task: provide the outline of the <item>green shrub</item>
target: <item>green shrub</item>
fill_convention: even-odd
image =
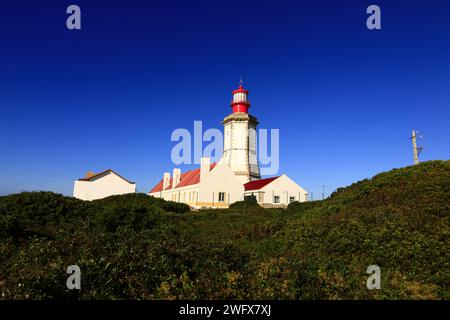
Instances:
[[[150,207],[137,204],[138,205],[123,204],[121,205],[112,205],[106,206],[98,210],[96,218],[96,223],[107,232],[115,232],[120,228],[131,229],[135,231],[146,229],[156,225],[160,218],[163,209],[156,207]]]
[[[23,192],[23,193],[0,197],[0,239],[11,236],[17,238],[26,238],[33,235],[48,236],[52,236],[56,227],[60,224],[75,225],[78,220],[88,221],[91,216],[91,205],[87,202],[73,198],[65,197],[61,195],[50,192]]]
[[[143,194],[136,193],[132,194],[117,195],[94,201],[92,202],[96,207],[96,224],[106,231],[114,233],[120,228],[131,229],[135,231],[147,229],[156,226],[161,219],[161,215],[165,212],[180,213],[186,213],[191,209],[185,204],[168,201]]]
[[[187,206],[142,194],[129,194],[88,202],[46,192],[26,193],[0,197],[0,299],[449,299],[450,268],[449,237],[450,211],[450,161],[431,161],[414,166],[389,171],[340,189],[323,201],[290,204],[287,209],[266,209],[247,201],[231,204],[230,209],[190,211]],[[79,265],[82,273],[82,291],[68,290],[66,286],[66,267],[73,264]],[[381,290],[366,290],[367,267],[373,264],[380,266],[382,273]]]
[[[261,208],[257,202],[249,199],[250,200],[238,201],[231,204],[230,204],[229,208],[232,209],[246,210],[254,208],[259,209]]]
[[[289,204],[287,208],[289,211],[300,212],[298,213],[305,212],[320,205],[321,205],[321,203],[317,201],[312,201],[311,203],[310,201],[304,202],[294,201],[290,203]]]

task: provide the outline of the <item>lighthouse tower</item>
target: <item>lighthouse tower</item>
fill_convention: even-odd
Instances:
[[[257,156],[257,136],[256,129],[258,122],[256,118],[248,113],[250,105],[248,98],[249,92],[244,89],[241,81],[238,89],[233,91],[233,98],[231,103],[232,113],[223,120],[224,130],[224,147],[223,156],[220,162],[229,166],[240,180],[244,183],[260,178],[260,174]]]

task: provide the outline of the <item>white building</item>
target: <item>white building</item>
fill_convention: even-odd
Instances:
[[[202,157],[201,168],[183,173],[177,168],[173,169],[172,179],[169,172],[164,173],[163,179],[150,191],[149,195],[188,204],[194,207],[227,207],[234,202],[244,200],[245,196],[255,196],[260,205],[271,206],[284,206],[293,201],[307,201],[307,192],[301,187],[285,175],[261,180],[258,163],[257,154],[256,128],[258,124],[257,118],[247,113],[250,106],[248,98],[248,91],[244,89],[241,84],[237,90],[233,91],[233,98],[231,105],[233,112],[223,120],[224,130],[224,153],[218,164],[210,164],[208,159]]]
[[[243,200],[244,187],[238,178],[227,165],[219,164],[210,164],[209,158],[201,158],[201,168],[188,171],[182,174],[179,168],[173,169],[173,173],[171,178],[169,172],[164,173],[163,179],[149,192],[149,195],[167,200],[178,202],[182,202],[194,207],[226,207],[230,204],[237,201]]]
[[[84,200],[92,200],[104,198],[109,196],[136,192],[136,184],[127,180],[112,170],[111,169],[95,174],[92,172],[88,172],[85,177],[74,182],[74,190],[73,197]]]
[[[271,206],[272,205],[287,205],[294,201],[302,202],[307,201],[308,193],[285,174],[281,176],[251,181],[243,185],[245,189],[244,194],[246,196],[254,196],[258,203]]]

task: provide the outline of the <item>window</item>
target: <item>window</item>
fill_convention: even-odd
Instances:
[[[223,192],[219,192],[218,197],[218,201],[220,202],[224,202],[225,200],[225,193]]]
[[[273,202],[276,203],[280,203],[280,197],[278,196],[274,196]]]
[[[289,196],[289,201],[290,203],[295,201],[295,197],[291,196],[290,198]]]

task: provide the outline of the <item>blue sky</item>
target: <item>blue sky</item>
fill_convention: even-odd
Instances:
[[[146,192],[162,177],[162,173],[173,168],[169,154],[175,143],[170,141],[171,132],[177,128],[193,129],[194,120],[202,120],[204,128],[221,128],[221,120],[230,113],[231,93],[242,75],[252,103],[251,112],[260,120],[260,128],[280,128],[280,173],[286,173],[318,198],[324,184],[327,192],[383,171],[412,164],[410,133],[413,128],[421,131],[425,148],[420,160],[448,159],[450,152],[450,21],[448,17],[450,6],[442,1],[237,1],[80,1],[40,1],[2,0],[0,4],[0,195],[28,190],[50,190],[71,196],[74,180],[83,176],[88,170],[99,171],[110,168],[137,182],[139,191]],[[71,4],[80,5],[82,13],[82,29],[77,31],[66,30],[66,7]],[[371,31],[366,28],[366,7],[371,4],[380,5],[382,14],[382,30]]]

